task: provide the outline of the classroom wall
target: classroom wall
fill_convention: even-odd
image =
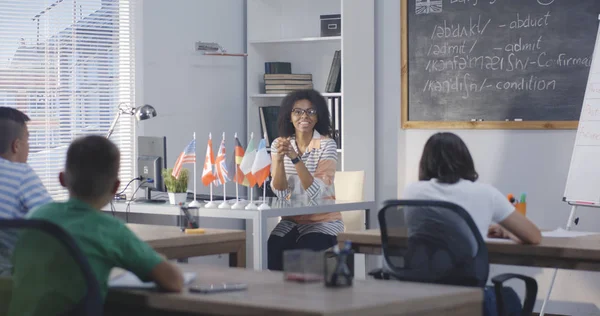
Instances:
[[[241,141],[246,139],[245,72],[245,59],[238,57],[203,56],[201,52],[194,52],[195,41],[218,42],[230,52],[245,52],[245,0],[170,0],[144,0],[137,2],[139,6],[136,11],[136,98],[138,104],[151,104],[156,108],[158,116],[148,121],[140,122],[136,133],[143,136],[167,136],[167,165],[172,168],[178,156],[191,140],[193,131],[197,133],[197,193],[209,193],[208,189],[200,182],[208,133],[213,132],[213,150],[216,156],[222,132],[226,133],[226,147],[228,154],[233,153],[233,136],[236,131]],[[243,220],[206,219],[200,224],[205,227],[243,229]],[[130,215],[132,222],[165,225],[174,225],[175,218],[163,216],[142,216]],[[198,262],[227,265],[227,255],[193,258],[190,262]],[[227,188],[228,195],[235,194],[235,186],[230,184]],[[214,189],[215,194],[222,194],[224,190],[220,187]],[[193,182],[189,181],[189,189],[193,191]]]
[[[525,191],[528,195],[528,216],[540,227],[551,229],[566,225],[570,207],[561,201],[576,131],[555,131],[453,130],[467,143],[473,156],[482,182],[490,183],[503,192],[517,194]],[[389,124],[384,128],[378,127],[378,131],[392,130],[392,121],[384,119],[387,113],[399,113],[400,103],[400,1],[376,1],[376,57],[376,108],[378,112],[376,116]],[[385,147],[397,148],[397,190],[399,197],[405,185],[417,180],[419,160],[424,143],[435,130],[402,130],[398,118],[395,127],[399,134],[378,132],[377,160],[377,182],[380,188],[391,189],[382,179],[390,176],[385,172],[395,164],[381,154],[393,156]],[[560,270],[546,312],[568,315],[600,315],[600,273]],[[549,285],[553,270],[492,265],[491,275],[507,272],[516,272],[536,277],[539,286],[537,310],[539,311]],[[600,209],[584,209],[578,212],[580,224],[574,229],[586,231],[600,231]],[[521,286],[514,286],[521,291]],[[393,144],[395,136],[397,142]]]
[[[209,132],[213,133],[213,150],[216,156],[222,137],[222,132],[226,133],[226,147],[228,154],[233,153],[233,135],[237,132],[240,140],[246,140],[245,58],[237,57],[203,56],[201,52],[194,52],[194,43],[198,41],[219,43],[230,52],[245,52],[245,2],[241,0],[220,1],[216,0],[179,0],[175,1],[153,0],[137,1],[141,6],[141,16],[138,16],[138,61],[138,77],[140,81],[138,101],[153,105],[157,110],[159,116],[151,120],[140,123],[140,135],[151,136],[167,136],[167,165],[172,168],[177,157],[191,140],[193,131],[197,133],[197,152],[199,164],[197,174],[197,193],[208,193],[209,189],[201,184],[201,171]],[[235,186],[229,183],[227,187],[228,195],[235,194]],[[215,194],[221,195],[224,191],[222,187],[214,189]],[[192,180],[188,188],[193,189]]]
[[[401,145],[399,136],[400,112],[400,95],[399,91],[400,87],[400,48],[399,41],[393,40],[400,31],[400,22],[395,12],[385,11],[389,1],[375,1],[375,163],[376,180],[375,185],[375,198],[379,205],[385,200],[396,198],[399,187],[399,173],[404,165],[404,157],[399,150]],[[371,223],[377,225],[376,211],[371,213]]]

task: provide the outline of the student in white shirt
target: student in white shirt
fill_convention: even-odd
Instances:
[[[425,145],[420,162],[419,171],[419,181],[408,186],[403,193],[403,199],[434,200],[450,202],[461,206],[472,218],[482,236],[505,238],[509,238],[519,243],[532,244],[538,244],[541,240],[540,230],[522,214],[516,211],[514,207],[502,193],[490,185],[477,182],[478,175],[475,169],[473,160],[465,143],[456,135],[452,133],[437,133],[430,137]],[[506,311],[509,315],[520,315],[520,299],[514,290],[508,289],[503,291]],[[487,286],[484,292],[484,316],[496,315],[496,299],[493,287]],[[423,220],[417,210],[407,210],[405,214],[406,224],[410,229],[419,227]]]
[[[506,197],[490,184],[477,183],[478,175],[475,169],[473,160],[465,143],[456,134],[444,132],[446,133],[437,133],[430,137],[425,145],[420,162],[419,173],[419,181],[408,186],[402,195],[403,199],[415,199],[440,200],[454,203],[465,209],[471,216],[483,236],[502,238],[509,238],[519,243],[532,244],[538,244],[541,240],[541,232],[532,222],[516,210]]]

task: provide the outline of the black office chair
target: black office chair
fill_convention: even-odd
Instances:
[[[77,315],[98,316],[103,315],[103,302],[98,282],[92,270],[86,257],[77,245],[72,237],[60,227],[50,222],[41,220],[31,220],[20,219],[16,220],[0,220],[0,231],[11,234],[17,239],[15,251],[20,251],[19,247],[23,247],[22,251],[28,251],[27,244],[43,241],[44,245],[49,244],[50,251],[56,251],[58,256],[64,255],[66,256],[70,255],[70,259],[62,258],[56,258],[59,264],[62,262],[67,263],[72,262],[79,267],[85,288],[85,293],[80,301],[66,312],[61,315],[66,316]],[[61,249],[53,248],[54,243],[60,244]],[[17,262],[13,268],[15,273],[19,267]],[[13,300],[18,299],[13,292]],[[40,262],[40,264],[45,264],[45,262]],[[75,277],[74,273],[71,277]]]
[[[469,214],[461,207],[451,202],[420,200],[390,200],[385,202],[378,215],[381,230],[382,250],[384,261],[383,268],[369,273],[377,279],[394,279],[408,281],[467,286],[485,288],[489,273],[489,264],[487,247],[476,225]],[[520,279],[525,282],[526,294],[520,315],[531,315],[537,294],[537,282],[533,278],[516,274],[502,274],[492,278],[496,300],[496,308],[498,315],[506,315],[506,300],[511,298],[521,303],[513,290],[502,285],[509,279]],[[406,232],[408,226],[408,244],[401,243]],[[494,306],[486,306],[494,311]]]

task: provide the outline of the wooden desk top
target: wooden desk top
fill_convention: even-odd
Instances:
[[[185,234],[179,227],[175,226],[149,225],[141,224],[127,224],[127,227],[131,229],[138,237],[149,244],[154,248],[173,247],[208,244],[221,243],[233,241],[245,241],[246,235],[245,230],[211,229],[206,229],[204,234]]]
[[[482,291],[472,288],[392,281],[382,281],[370,280],[356,281],[352,287],[336,289],[326,288],[323,283],[306,283],[284,282],[282,272],[260,271],[190,264],[180,266],[185,271],[193,271],[197,273],[196,284],[231,282],[243,282],[248,284],[248,290],[239,292],[207,294],[190,293],[186,290],[180,294],[167,294],[147,291],[119,290],[110,289],[106,305],[111,308],[121,304],[136,304],[139,308],[150,307],[157,310],[168,311],[177,311],[191,314],[198,313],[205,315],[353,315],[437,315],[462,315],[481,314]]]
[[[600,234],[587,236],[568,238],[544,237],[539,245],[525,245],[503,240],[496,241],[490,240],[486,240],[491,263],[512,264],[531,266],[551,267],[582,270],[600,271]],[[343,242],[347,240],[351,240],[355,247],[362,247],[381,248],[381,239],[379,229],[371,229],[369,230],[340,233],[338,236],[338,241]],[[407,241],[406,229],[403,235],[395,231],[395,236],[401,238],[397,241],[402,245],[406,245]]]

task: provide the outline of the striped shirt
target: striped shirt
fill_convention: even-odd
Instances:
[[[51,202],[52,200],[46,189],[37,175],[29,165],[24,163],[16,163],[0,158],[0,220],[24,218],[30,210],[38,206]],[[0,231],[0,276],[10,268],[9,258],[15,242],[16,238],[14,233],[4,232]]]
[[[338,157],[337,152],[337,146],[334,140],[328,137],[320,135],[317,131],[313,131],[313,138],[300,158],[313,178],[313,183],[305,190],[298,175],[295,166],[287,155],[283,160],[288,186],[285,190],[276,190],[271,183],[271,188],[279,199],[306,199],[313,201],[320,199],[335,199],[334,179]],[[301,237],[309,233],[321,233],[331,235],[336,235],[344,230],[341,213],[337,212],[304,215],[284,217],[271,234],[282,237],[297,227]],[[299,152],[294,136],[290,142],[295,151]],[[275,146],[271,146],[271,156],[277,155]]]

